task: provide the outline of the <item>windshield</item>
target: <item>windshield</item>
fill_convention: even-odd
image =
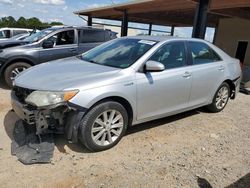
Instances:
[[[130,66],[134,63],[156,44],[156,42],[154,41],[135,39],[118,39],[120,40],[115,40],[111,42],[109,42],[83,54],[82,57],[83,60],[94,63],[113,67],[120,68],[126,68]]]
[[[32,43],[37,42],[49,34],[55,30],[50,29],[46,29],[44,30],[43,30],[39,32],[33,34],[25,38],[24,41],[26,41]]]

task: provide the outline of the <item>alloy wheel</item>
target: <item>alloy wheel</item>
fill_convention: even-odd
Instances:
[[[92,139],[96,145],[102,146],[106,146],[111,144],[117,140],[120,136],[122,133],[124,125],[124,120],[122,115],[119,111],[115,110],[109,110],[102,112],[95,120],[92,126],[91,133]]]
[[[229,96],[229,91],[227,87],[226,86],[222,86],[224,87],[221,87],[217,94],[216,99],[216,106],[219,110],[224,108],[228,100]]]
[[[17,67],[11,71],[11,75],[10,78],[12,82],[13,82],[16,77],[22,72],[27,69],[25,68],[27,67]]]

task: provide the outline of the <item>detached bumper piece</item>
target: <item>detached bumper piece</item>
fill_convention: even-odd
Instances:
[[[28,164],[43,163],[48,163],[50,162],[54,152],[54,143],[53,134],[48,134],[37,136],[35,127],[27,124],[24,121],[20,120],[16,122],[13,133],[14,140],[12,141],[11,148],[11,154],[16,156],[21,163],[28,165]]]

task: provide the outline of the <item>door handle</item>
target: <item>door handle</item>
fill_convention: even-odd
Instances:
[[[189,72],[186,72],[181,76],[184,78],[189,78],[193,75]]]
[[[74,48],[69,49],[70,52],[74,52],[78,51]]]
[[[225,69],[225,67],[223,66],[221,66],[217,69],[220,71],[224,71]]]

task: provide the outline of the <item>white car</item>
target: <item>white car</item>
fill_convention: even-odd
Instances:
[[[0,31],[0,41],[1,39],[12,38],[14,36],[21,34],[28,34],[32,32],[34,30],[32,29],[16,28],[1,28]]]

